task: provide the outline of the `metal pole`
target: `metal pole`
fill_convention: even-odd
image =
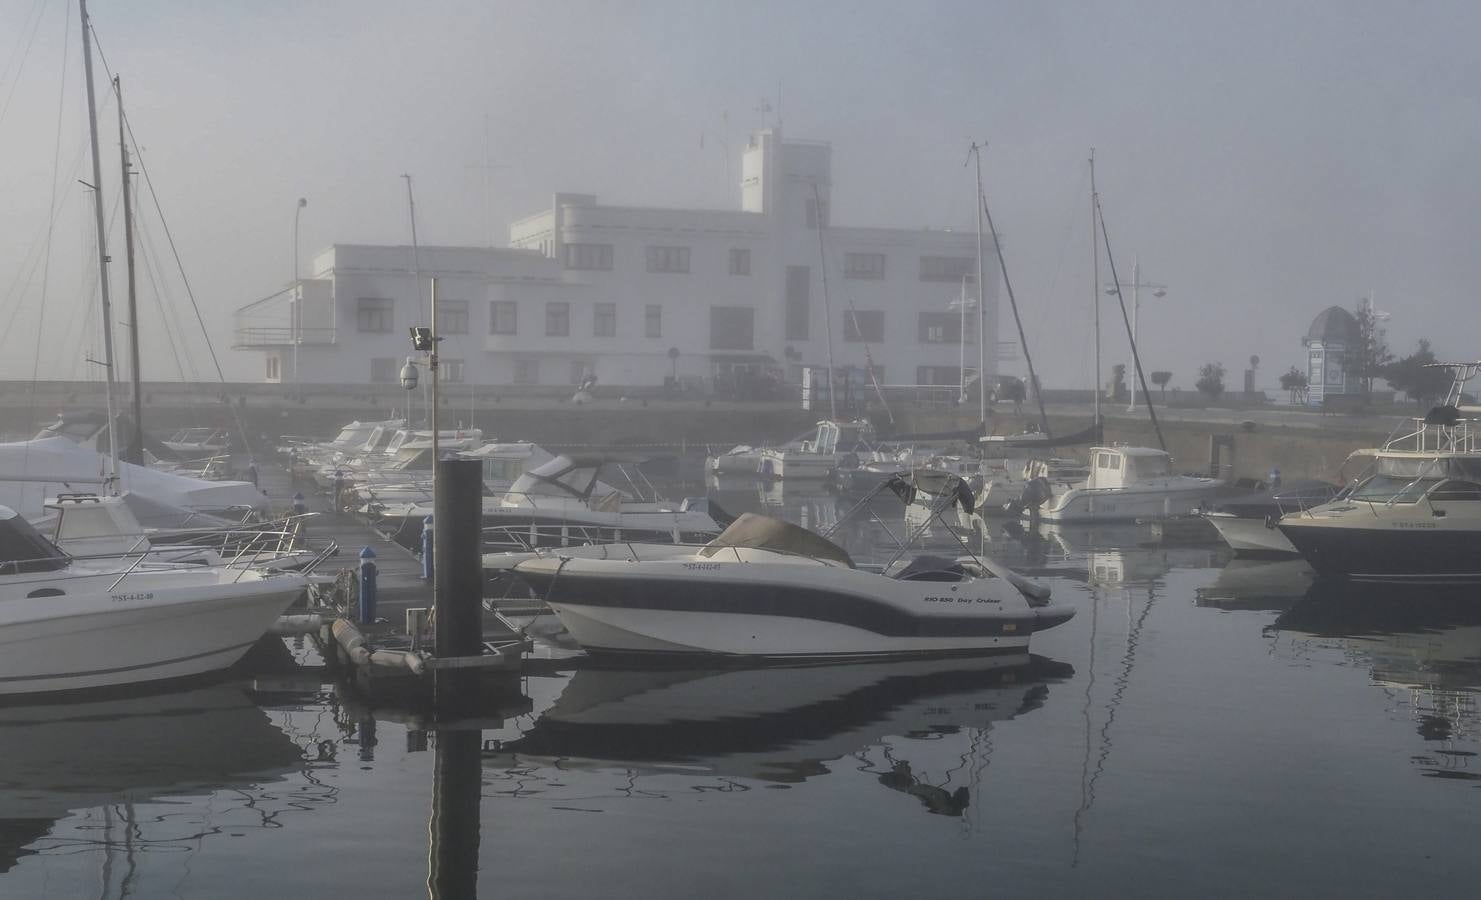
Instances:
[[[980,421],[986,434],[986,409],[985,334],[985,294],[982,199],[983,195],[980,161],[981,146],[974,141],[971,146],[975,162],[977,197],[975,201],[977,226],[977,282],[978,304],[978,359]]]
[[[414,281],[414,289],[418,306],[422,307],[423,297],[420,288],[419,249],[416,231],[415,206],[413,193],[412,177],[408,174],[402,174],[406,182],[413,254],[412,266]],[[431,383],[424,387],[424,401],[430,404]],[[433,327],[435,333],[435,321]],[[428,417],[430,422],[430,413]]]
[[[1094,364],[1095,372],[1093,380],[1094,393],[1094,424],[1097,428],[1096,439],[1100,437],[1098,431],[1101,421],[1101,387],[1099,380],[1101,372],[1100,319],[1099,297],[1101,288],[1098,272],[1098,248],[1099,244],[1096,223],[1097,201],[1096,196],[1094,158],[1094,148],[1091,148],[1089,162],[1092,218],[1091,223],[1093,271],[1092,285],[1094,324]]]
[[[299,349],[301,342],[301,306],[302,302],[299,254],[299,227],[301,210],[307,205],[306,198],[299,197],[295,210],[293,241],[293,287],[290,329],[290,336],[292,343],[293,384],[296,393],[301,383],[299,369]]]
[[[132,429],[129,438],[126,460],[137,465],[143,465],[142,399],[139,338],[140,325],[137,307],[130,175],[131,169],[125,133],[125,122],[122,103],[121,78],[115,77],[114,84],[118,106],[123,213],[126,249],[128,314],[131,325],[130,336],[132,402]]]
[[[90,23],[85,0],[79,0],[91,153],[97,247],[103,336],[106,374],[105,393],[108,419],[109,461],[110,482],[118,476],[118,448],[114,415],[114,395],[115,376],[111,304],[107,264],[106,235],[102,191],[102,184],[91,51]]]
[[[483,576],[481,553],[482,517],[482,464],[476,459],[451,457],[436,461],[437,485],[434,501],[434,555],[435,654],[442,658],[479,655],[482,645],[482,588]]]
[[[823,234],[825,226],[824,212],[815,178],[812,183],[815,202],[815,214],[820,252],[820,264],[825,310],[825,333],[828,368],[828,393],[831,420],[837,421],[835,372],[831,334],[831,310],[827,272],[828,265]]]
[[[960,306],[959,343],[959,368],[960,390],[959,403],[965,403],[967,398],[967,386],[965,364],[966,360],[965,353],[966,318],[967,301],[966,286],[966,275],[962,277],[961,291],[959,300]]]
[[[431,445],[433,460],[433,491],[435,499],[438,484],[436,463],[440,460],[439,401],[439,363],[436,315],[438,288],[438,281],[435,276],[431,279],[430,296],[430,303],[432,318],[430,329],[432,343],[428,361],[430,380],[431,407],[430,411]]]

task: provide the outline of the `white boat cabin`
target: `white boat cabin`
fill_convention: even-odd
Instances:
[[[833,454],[841,452],[854,452],[860,449],[869,449],[874,440],[875,434],[872,423],[866,420],[857,420],[842,422],[823,420],[818,423],[816,434],[812,441],[804,441],[799,452],[817,454]]]
[[[1096,447],[1091,450],[1090,474],[1086,486],[1091,489],[1119,489],[1156,479],[1164,479],[1173,476],[1170,455],[1163,451],[1151,448],[1133,447]]]

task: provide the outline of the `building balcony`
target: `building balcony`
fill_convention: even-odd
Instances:
[[[293,330],[288,326],[251,326],[235,328],[232,348],[241,350],[270,349],[293,346]],[[311,346],[321,347],[337,345],[336,328],[301,328],[299,332],[298,345],[303,346]]]

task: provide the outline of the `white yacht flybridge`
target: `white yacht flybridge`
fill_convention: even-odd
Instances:
[[[1112,446],[1091,448],[1090,476],[1082,483],[1057,486],[1038,514],[1046,522],[1087,522],[1166,518],[1190,514],[1222,487],[1224,482],[1214,478],[1173,474],[1170,454],[1156,448]]]

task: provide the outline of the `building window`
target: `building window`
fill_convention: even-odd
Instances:
[[[662,306],[657,304],[650,304],[645,307],[645,337],[650,338],[662,338]]]
[[[751,252],[749,248],[731,248],[729,252],[729,274],[735,276],[749,276],[751,272]]]
[[[547,336],[556,336],[560,337],[569,336],[570,330],[570,306],[568,302],[546,302],[546,327],[545,332]]]
[[[646,250],[647,271],[655,273],[688,273],[690,269],[690,248],[684,247],[649,246]]]
[[[393,329],[393,300],[378,298],[359,298],[357,306],[357,331],[364,333],[390,333]]]
[[[918,341],[922,343],[960,343],[963,338],[961,315],[959,312],[920,312],[918,323]],[[966,343],[975,344],[975,332],[969,329],[965,335]]]
[[[266,378],[269,380],[277,380],[281,378],[280,369],[280,361],[278,356],[268,356],[266,359]]]
[[[808,340],[810,331],[810,307],[809,302],[810,280],[810,267],[802,266],[787,266],[786,278],[785,340],[796,341]]]
[[[464,360],[455,358],[439,358],[439,380],[444,383],[463,383],[465,379],[465,373]]]
[[[615,303],[594,303],[593,334],[596,337],[615,337],[617,317]]]
[[[961,382],[961,371],[960,367],[940,366],[917,366],[917,384],[931,386],[959,386]]]
[[[565,269],[590,270],[613,270],[613,244],[575,243],[563,244],[564,257],[563,261]]]
[[[570,366],[570,384],[580,386],[594,370],[591,362],[587,360],[572,360]]]
[[[882,342],[884,338],[884,312],[879,310],[866,310],[858,311],[848,310],[843,313],[843,334],[845,342]]]
[[[371,358],[370,363],[370,382],[375,383],[390,383],[398,381],[401,361],[395,358]]]
[[[975,260],[969,257],[921,256],[920,261],[920,281],[960,283],[965,278],[968,283],[975,283]]]
[[[754,346],[754,310],[749,307],[730,307],[716,306],[711,308],[710,335],[710,350],[752,350]]]
[[[436,319],[436,329],[438,334],[459,335],[469,333],[469,306],[468,301],[449,300],[439,300],[437,304]]]
[[[828,227],[828,202],[824,199],[820,204],[817,197],[806,198],[805,217],[805,225],[809,228],[817,228],[820,221],[823,227]]]
[[[490,333],[498,335],[517,335],[518,305],[516,301],[495,300],[490,302]]]
[[[885,253],[845,253],[844,277],[852,279],[864,279],[879,280],[885,278]]]
[[[534,357],[516,357],[513,362],[514,366],[513,383],[519,385],[534,385],[539,383],[538,367],[539,359]]]

